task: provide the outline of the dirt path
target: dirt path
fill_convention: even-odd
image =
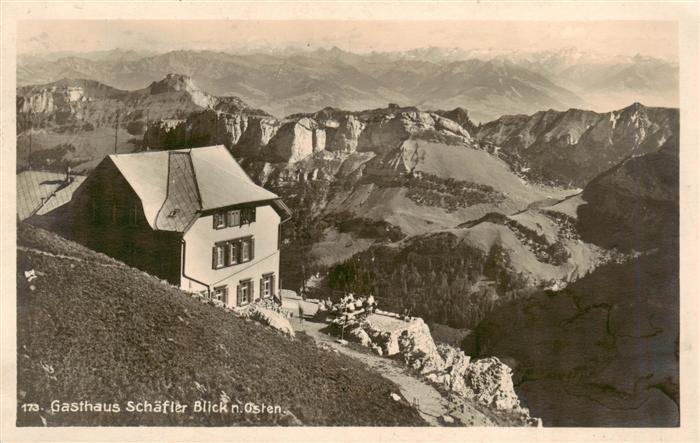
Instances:
[[[432,426],[440,426],[444,425],[438,418],[445,415],[450,415],[471,426],[496,426],[489,418],[469,404],[459,405],[449,401],[433,386],[409,374],[399,362],[373,354],[369,350],[359,349],[352,345],[341,345],[335,338],[320,331],[326,324],[313,322],[306,320],[300,321],[295,312],[292,324],[296,331],[304,332],[319,344],[325,345],[342,353],[363,362],[370,368],[376,371],[399,386],[401,395],[411,403],[415,404],[422,417]],[[286,307],[292,305],[288,302]]]

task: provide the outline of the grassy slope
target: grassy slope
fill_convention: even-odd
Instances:
[[[18,251],[18,402],[35,402],[46,408],[51,400],[121,403],[123,409],[127,400],[176,400],[190,404],[199,399],[219,401],[222,390],[235,402],[265,402],[290,411],[305,425],[424,425],[417,412],[404,402],[393,402],[390,392],[399,392],[395,385],[354,360],[317,348],[307,340],[286,338],[263,326],[238,319],[231,314],[204,304],[154,278],[37,228],[20,225],[18,245],[89,259],[89,263],[40,255],[33,252]],[[293,424],[295,420],[274,415],[227,414],[121,414],[99,413],[42,414],[49,425],[255,425]],[[42,425],[39,416],[18,411],[19,425]],[[29,269],[44,273],[32,283],[37,288],[31,292],[21,272]],[[53,367],[52,375],[42,368],[42,363]],[[195,382],[205,387],[207,392],[198,391]]]
[[[450,231],[459,236],[469,243],[487,252],[495,245],[503,248],[508,252],[513,268],[517,271],[532,277],[539,281],[556,280],[566,280],[583,276],[594,269],[600,264],[604,251],[592,244],[579,241],[575,239],[567,239],[560,235],[557,224],[537,209],[530,209],[509,217],[511,219],[545,237],[550,244],[559,240],[568,253],[570,258],[564,263],[555,265],[539,261],[530,248],[505,226],[488,222],[481,223],[471,228]]]

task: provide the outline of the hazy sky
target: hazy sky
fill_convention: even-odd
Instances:
[[[205,49],[230,51],[288,47],[327,48],[334,46],[355,52],[404,50],[428,46],[455,47],[467,49],[531,50],[535,51],[574,46],[581,50],[613,55],[630,55],[641,54],[676,60],[678,51],[677,30],[675,22],[649,21],[547,22],[487,21],[226,21],[128,21],[124,20],[82,21],[56,21],[28,21],[18,27],[18,53],[25,54],[64,51],[86,52],[118,48],[147,50],[161,52],[178,49]]]

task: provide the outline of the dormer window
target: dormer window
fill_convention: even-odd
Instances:
[[[226,221],[223,213],[215,213],[213,216],[213,224],[215,229],[221,229],[226,227]]]
[[[238,227],[255,222],[256,216],[256,207],[251,207],[249,208],[233,209],[222,212],[213,213],[213,221],[214,229],[222,229],[228,227]]]

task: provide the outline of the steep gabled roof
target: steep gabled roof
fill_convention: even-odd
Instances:
[[[145,216],[152,229],[183,232],[199,212],[245,203],[274,200],[280,197],[255,184],[223,145],[166,151],[151,151],[139,153],[109,155],[111,160],[141,200]]]
[[[242,203],[269,200],[279,198],[277,195],[255,184],[225,147],[221,145],[213,147],[192,149],[190,154],[202,202],[202,211]]]

